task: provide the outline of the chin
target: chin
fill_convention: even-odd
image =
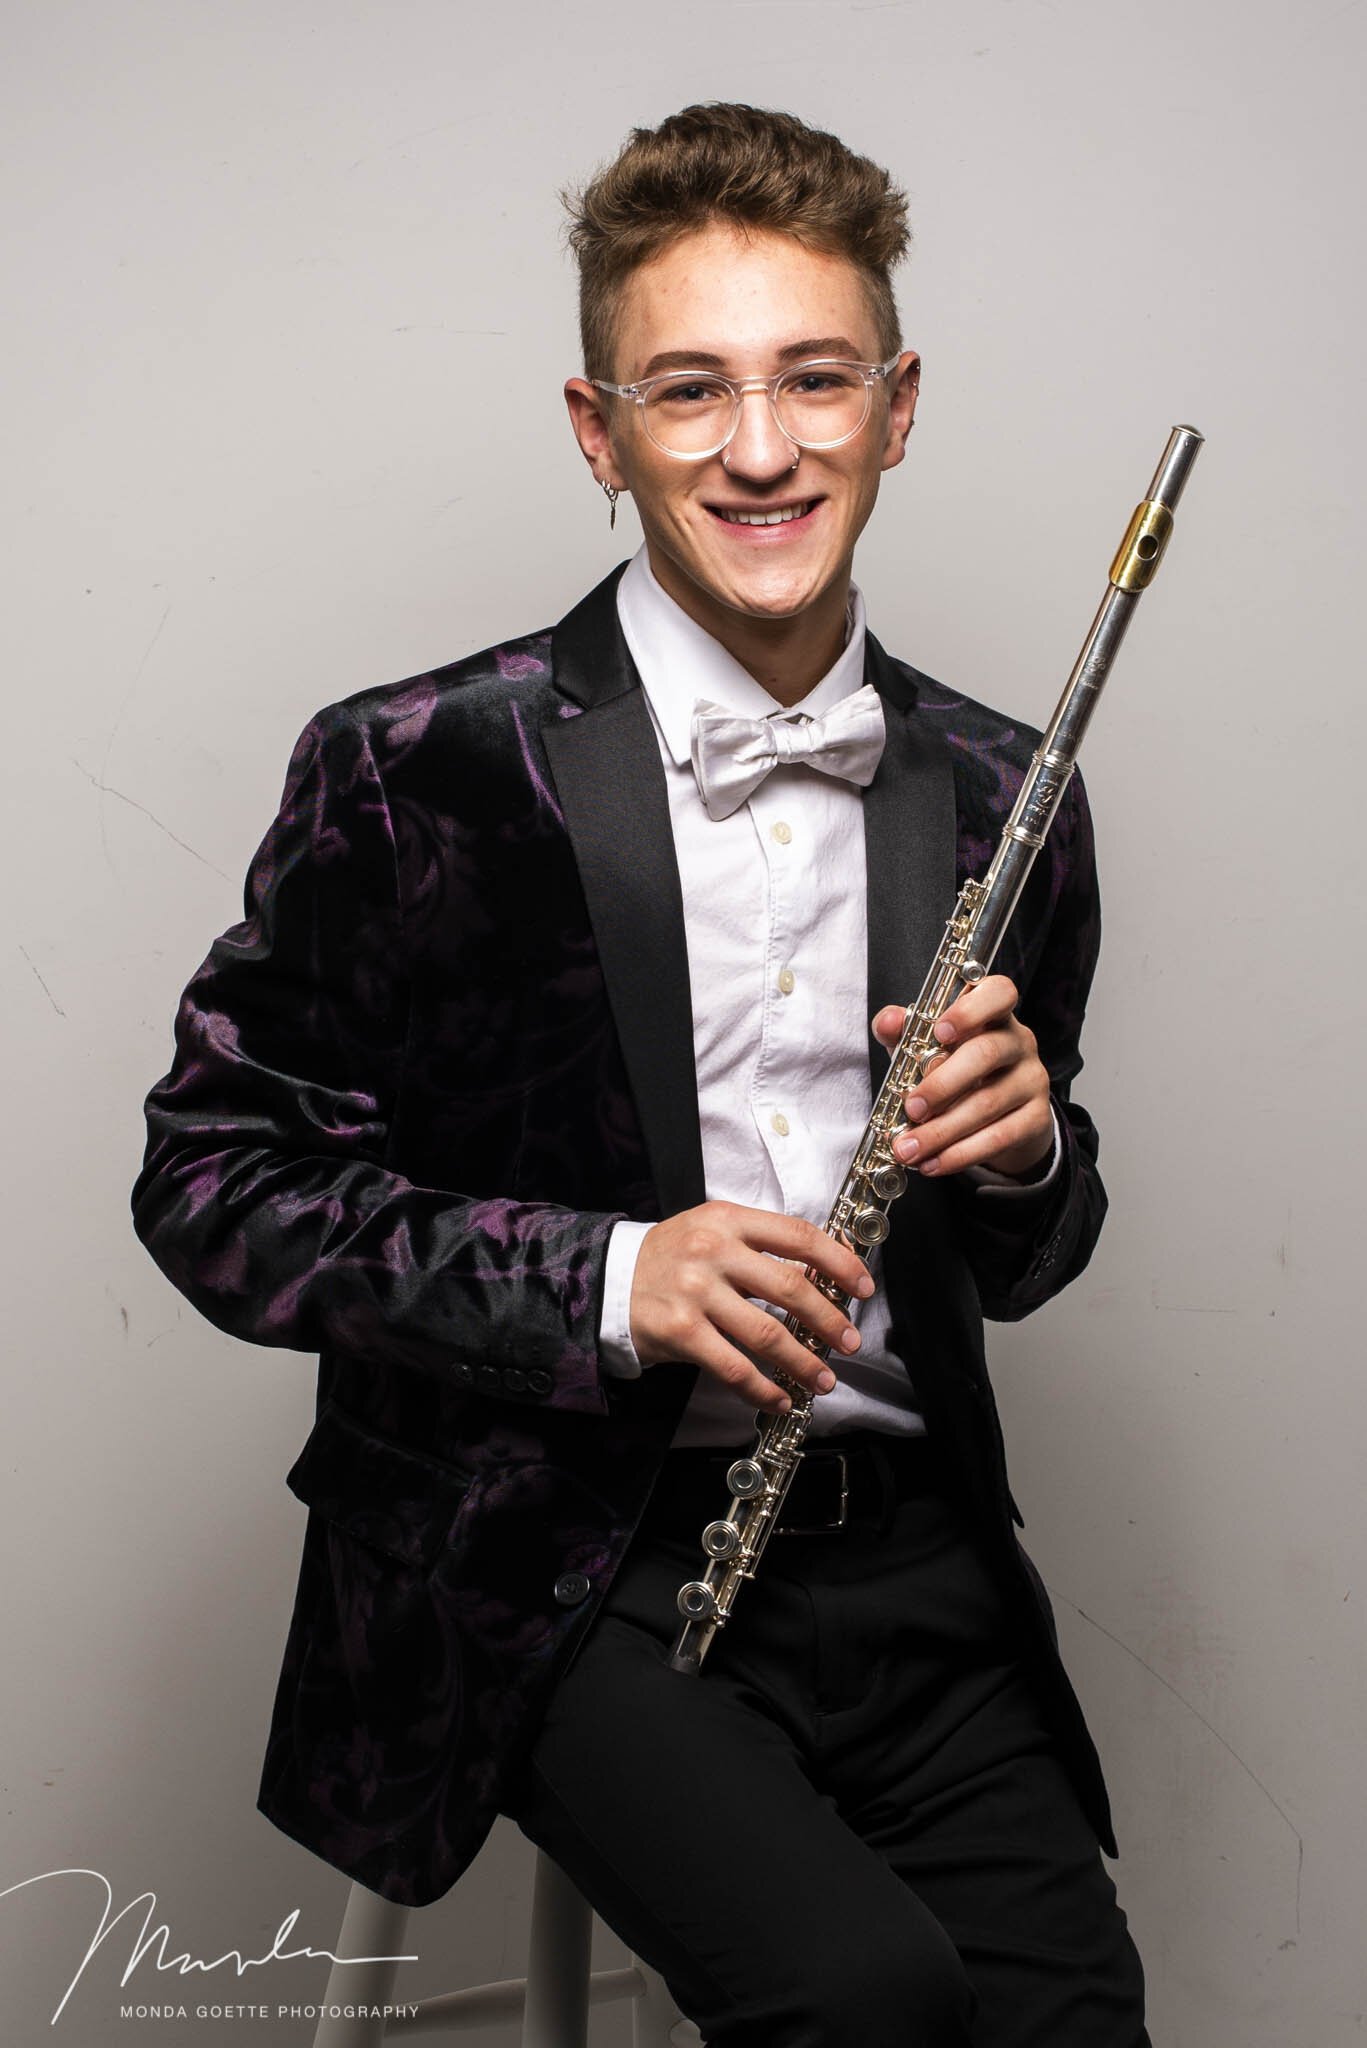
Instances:
[[[678,547],[661,547],[660,551],[677,575],[681,575],[706,604],[722,612],[760,622],[782,623],[799,617],[822,597],[839,575],[840,563],[757,561],[742,564],[715,553],[709,546]]]
[[[731,608],[758,619],[786,620],[799,616],[816,602],[828,586],[828,578],[805,577],[800,580],[786,579],[780,583],[767,584],[748,580],[732,586],[733,592],[722,599]]]
[[[758,560],[742,563],[709,557],[697,561],[696,579],[703,587],[729,604],[786,614],[800,610],[828,589],[836,574],[834,566],[806,561]]]
[[[799,618],[810,608],[811,598],[796,598],[789,601],[774,600],[769,601],[749,597],[731,601],[730,609],[756,621],[785,622]]]

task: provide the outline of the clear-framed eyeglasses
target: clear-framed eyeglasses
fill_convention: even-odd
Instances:
[[[719,454],[729,445],[739,425],[745,394],[763,391],[779,430],[798,447],[816,450],[837,448],[855,437],[868,419],[875,385],[889,377],[901,360],[900,353],[881,365],[830,359],[805,362],[766,378],[732,379],[710,371],[681,371],[662,374],[626,386],[592,378],[594,387],[637,404],[646,434],[659,449],[683,460],[702,460]]]

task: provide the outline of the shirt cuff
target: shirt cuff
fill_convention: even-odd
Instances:
[[[611,1377],[638,1378],[643,1369],[630,1335],[630,1301],[636,1263],[642,1241],[652,1225],[629,1220],[621,1220],[614,1225],[609,1237],[605,1261],[603,1297],[598,1334],[599,1367]]]
[[[1046,1167],[1042,1170],[1033,1168],[1028,1177],[1013,1176],[983,1165],[970,1166],[964,1169],[965,1177],[971,1181],[977,1191],[1001,1195],[1035,1194],[1048,1188],[1058,1176],[1062,1149],[1061,1133],[1057,1111],[1051,1103],[1051,1114],[1053,1129],[1053,1148]]]

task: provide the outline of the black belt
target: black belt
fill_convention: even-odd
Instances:
[[[885,1526],[897,1501],[933,1487],[936,1461],[926,1436],[899,1437],[869,1431],[827,1438],[804,1449],[784,1501],[774,1535],[828,1535],[855,1524]],[[734,1462],[749,1455],[749,1446],[722,1449],[687,1449],[668,1452],[645,1514],[652,1526],[701,1523],[726,1516],[730,1498],[725,1475]]]

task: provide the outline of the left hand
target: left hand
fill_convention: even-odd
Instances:
[[[990,975],[964,993],[946,1010],[933,1029],[946,1053],[931,1066],[919,1088],[905,1098],[905,1115],[912,1128],[893,1148],[896,1157],[925,1176],[956,1173],[971,1165],[986,1166],[1008,1174],[1024,1175],[1048,1156],[1054,1143],[1049,1074],[1039,1059],[1035,1035],[1014,1013],[1019,991],[1005,975]],[[888,1006],[872,1019],[875,1036],[890,1052],[905,1025],[906,1009]]]

